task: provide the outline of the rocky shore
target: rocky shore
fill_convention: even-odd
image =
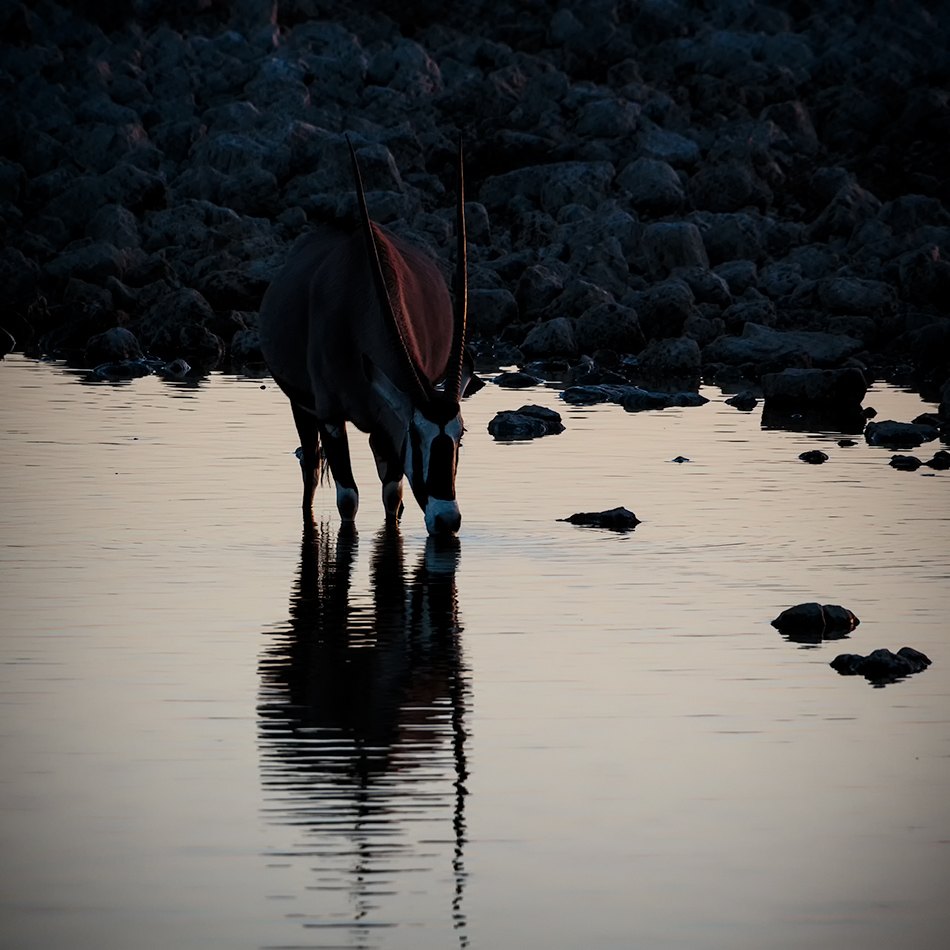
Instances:
[[[580,0],[447,4],[299,0],[71,2],[1,0],[0,234],[1,346],[88,366],[149,358],[186,361],[195,372],[260,364],[254,323],[261,296],[296,237],[318,222],[350,218],[355,202],[344,133],[357,145],[373,218],[452,265],[455,144],[461,134],[467,155],[471,338],[480,360],[493,365],[561,363],[577,386],[641,385],[660,392],[694,391],[700,379],[771,400],[774,408],[858,409],[868,381],[878,377],[913,386],[941,406],[939,424],[950,420],[950,197],[944,143],[950,139],[950,6],[937,2],[757,0]]]

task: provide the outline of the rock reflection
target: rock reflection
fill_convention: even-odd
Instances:
[[[260,722],[262,775],[268,821],[295,826],[299,838],[291,849],[278,852],[280,860],[301,858],[308,907],[301,906],[300,894],[279,895],[297,900],[291,919],[308,928],[348,929],[359,946],[370,946],[377,928],[442,920],[467,945],[463,908],[466,774],[464,716],[468,690],[461,658],[455,574],[460,554],[459,540],[429,538],[410,578],[404,568],[403,540],[397,528],[384,528],[375,536],[369,566],[369,583],[360,582],[357,533],[352,529],[311,525],[304,530],[298,579],[291,597],[289,622],[262,656]]]

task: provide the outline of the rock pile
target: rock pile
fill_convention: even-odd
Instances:
[[[184,359],[197,368],[256,362],[255,314],[264,290],[296,237],[315,223],[350,218],[355,203],[343,132],[357,145],[373,217],[451,266],[455,148],[461,133],[468,156],[472,336],[480,353],[522,361],[589,356],[609,368],[613,353],[639,355],[638,384],[657,392],[664,378],[762,381],[767,403],[860,402],[868,376],[895,374],[939,397],[950,372],[950,193],[942,144],[950,137],[950,7],[922,0],[890,5],[838,0],[816,7],[793,0],[688,3],[683,0],[436,3],[432,0],[348,3],[337,0],[240,0],[217,2],[3,0],[0,4],[0,77],[5,115],[0,127],[1,345],[83,362],[137,358]]]

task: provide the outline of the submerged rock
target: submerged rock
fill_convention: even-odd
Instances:
[[[525,372],[507,372],[501,374],[493,380],[494,384],[503,388],[524,388],[539,385],[543,382],[538,378]]]
[[[725,400],[726,404],[732,406],[741,411],[751,411],[757,406],[758,400],[752,392],[747,391],[743,391]]]
[[[926,442],[932,441],[937,438],[939,431],[936,427],[911,423],[903,423],[887,420],[879,422],[873,422],[868,424],[865,431],[865,438],[868,444],[876,446],[882,446],[894,448],[915,448]]]
[[[820,408],[830,412],[845,414],[859,407],[867,391],[867,383],[861,371],[855,368],[829,370],[815,369],[787,369],[780,373],[767,374],[762,377],[762,386],[767,407],[785,409]]]
[[[803,461],[810,464],[821,464],[827,461],[829,457],[827,454],[819,450],[811,450],[800,454],[798,458]]]
[[[609,510],[598,512],[589,512],[575,513],[567,518],[558,520],[580,526],[598,527],[616,531],[625,531],[634,529],[640,521],[633,512],[622,506]]]
[[[796,642],[817,644],[824,640],[846,638],[850,632],[859,625],[860,621],[850,610],[839,605],[821,605],[815,602],[810,602],[796,605],[783,611],[771,624],[785,637]]]
[[[916,471],[923,464],[921,460],[915,456],[901,455],[894,455],[890,460],[890,466],[898,470],[911,471]]]
[[[855,654],[840,654],[829,665],[842,675],[864,675],[874,686],[882,686],[899,681],[909,675],[917,673],[927,668],[932,662],[925,654],[913,648],[903,647],[896,654],[887,649],[877,649],[867,656]]]
[[[488,424],[488,431],[496,441],[519,441],[532,439],[551,434],[558,434],[564,430],[560,415],[555,411],[542,406],[526,405],[515,411],[500,411]]]

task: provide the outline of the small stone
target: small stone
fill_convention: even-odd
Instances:
[[[906,471],[915,471],[923,464],[920,459],[914,456],[902,455],[893,455],[889,464],[896,469]]]
[[[950,469],[950,452],[943,450],[936,452],[933,458],[923,464],[935,470],[946,470]]]
[[[938,428],[927,425],[917,425],[910,423],[903,423],[887,420],[886,421],[869,423],[865,430],[865,440],[871,445],[895,448],[915,448],[926,442],[934,440],[939,435]]]
[[[618,507],[607,511],[597,512],[575,513],[567,518],[558,520],[581,526],[605,528],[616,531],[625,531],[634,529],[640,521],[633,512],[623,507]]]
[[[524,441],[564,431],[560,415],[555,411],[540,406],[526,405],[515,411],[501,411],[488,423],[488,430],[497,441]]]
[[[838,441],[839,447],[852,447],[857,444],[855,440],[849,439],[842,439]]]
[[[678,456],[670,461],[677,463],[685,463],[691,461],[690,459],[682,456]]]
[[[798,457],[801,460],[810,464],[821,464],[828,460],[829,456],[825,453],[819,450],[812,450],[800,454]]]

